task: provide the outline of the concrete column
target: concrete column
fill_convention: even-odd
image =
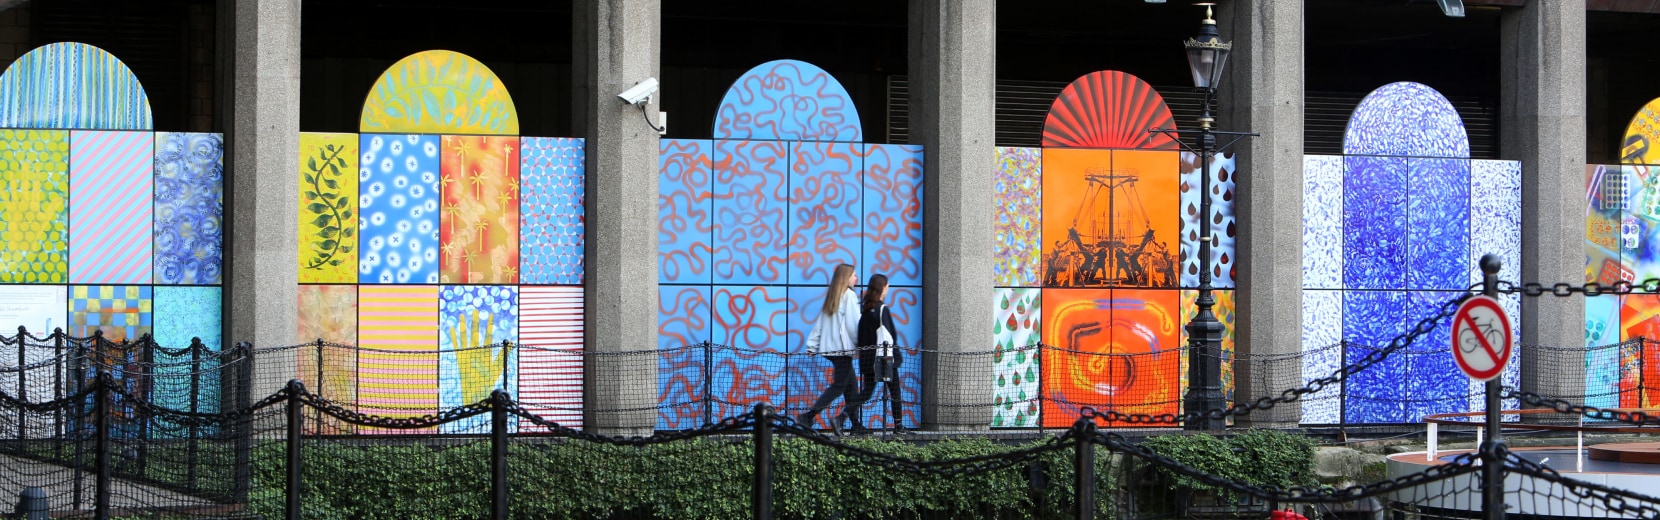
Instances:
[[[272,347],[297,343],[297,210],[301,11],[301,0],[245,0],[232,3],[220,2],[219,8],[233,10],[220,20],[230,23],[232,52],[221,54],[231,72],[229,113],[225,123],[225,217],[228,228],[225,271],[228,341],[251,341],[258,347]],[[252,394],[256,399],[279,390],[295,371],[292,355],[257,359]]]
[[[1304,0],[1233,0],[1220,4],[1217,18],[1223,39],[1233,41],[1226,78],[1217,86],[1220,97],[1218,128],[1224,131],[1256,131],[1262,136],[1243,140],[1231,150],[1238,153],[1237,197],[1237,255],[1235,402],[1245,402],[1302,386],[1300,353],[1302,341],[1302,240],[1304,109]],[[1253,414],[1245,422],[1264,427],[1295,426],[1301,418],[1300,406],[1292,404]],[[1194,31],[1198,28],[1199,15],[1194,13]],[[1190,128],[1193,123],[1184,121],[1177,124]]]
[[[996,0],[911,0],[909,6],[909,75],[912,142],[925,146],[924,225],[924,347],[944,354],[924,354],[923,423],[926,428],[948,430],[988,428],[992,411],[992,360],[990,356],[953,356],[952,352],[986,352],[992,347],[993,292],[994,167],[994,114],[996,39]]]
[[[577,124],[586,139],[586,332],[585,347],[591,354],[585,369],[587,428],[607,434],[650,434],[656,423],[657,386],[658,276],[658,135],[639,114],[639,108],[623,102],[616,95],[643,79],[660,76],[660,0],[577,0],[573,8],[573,85]],[[657,104],[650,105],[650,118],[655,121]],[[605,355],[632,352],[636,355]]]
[[[1521,8],[1504,10],[1501,20],[1501,150],[1503,158],[1522,161],[1522,281],[1582,283],[1585,275],[1585,225],[1584,170],[1586,163],[1586,24],[1584,4],[1576,2],[1531,1]],[[1578,348],[1584,341],[1584,298],[1558,297],[1523,298],[1520,341],[1525,345]],[[1582,355],[1575,353],[1522,348],[1522,388],[1549,396],[1580,396],[1585,393]]]

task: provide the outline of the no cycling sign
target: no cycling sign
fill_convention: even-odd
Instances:
[[[1452,334],[1452,352],[1459,368],[1472,379],[1478,381],[1491,380],[1502,372],[1511,356],[1513,345],[1512,326],[1508,316],[1495,299],[1487,296],[1473,296],[1462,303],[1453,318]]]

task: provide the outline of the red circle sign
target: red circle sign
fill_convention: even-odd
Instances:
[[[1513,343],[1512,328],[1509,317],[1495,299],[1485,296],[1475,296],[1466,300],[1454,315],[1452,329],[1452,352],[1459,368],[1471,378],[1477,381],[1487,381],[1497,376],[1503,371],[1511,356]]]

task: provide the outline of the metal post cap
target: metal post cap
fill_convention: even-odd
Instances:
[[[1498,256],[1490,253],[1482,256],[1478,263],[1480,267],[1486,274],[1496,274],[1501,270],[1502,262]]]

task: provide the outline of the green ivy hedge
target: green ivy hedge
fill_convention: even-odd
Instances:
[[[750,516],[753,452],[749,442],[705,439],[641,447],[613,446],[577,441],[515,440],[509,450],[511,518],[647,519],[726,519]],[[1071,448],[1043,454],[1047,485],[1034,492],[1025,464],[981,474],[944,477],[888,470],[800,438],[783,438],[775,442],[774,511],[781,518],[952,518],[1039,519],[1068,517],[1073,499],[1073,457]],[[481,518],[489,513],[489,442],[484,440],[442,440],[408,441],[307,441],[305,449],[303,516],[309,519]],[[1301,436],[1256,429],[1222,439],[1204,434],[1159,436],[1142,441],[1144,446],[1196,468],[1254,484],[1287,486],[1313,484],[1313,442]],[[862,438],[847,442],[872,451],[918,460],[948,459],[1002,453],[1032,445],[1011,446],[982,439],[948,440],[922,444]],[[284,444],[270,443],[257,448],[249,507],[268,518],[281,518],[284,506]],[[1116,499],[1114,456],[1099,448],[1096,453],[1097,514],[1112,517]],[[1177,491],[1214,491],[1211,487],[1183,476],[1162,472]]]
[[[746,518],[750,515],[753,452],[748,442],[703,439],[644,447],[619,447],[580,442],[514,441],[509,450],[511,518],[617,519],[621,518],[716,519]],[[860,461],[809,441],[789,437],[775,442],[774,511],[781,518],[1064,518],[1070,513],[1073,493],[1072,449],[1044,454],[1048,486],[1041,492],[1032,492],[1026,464],[982,474],[945,477],[894,471]],[[309,519],[481,518],[489,513],[489,442],[482,440],[432,444],[376,445],[387,441],[307,442],[305,449],[303,516]],[[280,518],[284,510],[285,445],[275,442],[257,447],[249,507],[268,518]],[[943,459],[1003,453],[1026,446],[1010,446],[980,439],[938,441],[926,445],[857,438],[848,443],[870,450],[915,459]],[[1111,513],[1112,456],[1097,450],[1097,512]]]

